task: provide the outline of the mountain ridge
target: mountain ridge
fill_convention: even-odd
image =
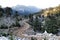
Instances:
[[[19,14],[26,15],[33,13],[39,12],[41,9],[38,8],[33,6],[26,6],[22,5],[18,5],[13,7],[12,8],[12,9],[18,11]]]

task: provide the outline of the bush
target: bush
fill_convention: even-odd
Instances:
[[[52,16],[48,18],[45,20],[45,27],[44,27],[47,32],[50,33],[57,34],[58,32],[58,28],[59,28],[57,24],[57,20],[58,21],[56,17],[54,16]],[[49,19],[49,20],[48,21],[48,19]]]
[[[4,25],[1,25],[0,29],[8,29],[8,27]]]
[[[31,37],[31,40],[38,40],[35,38]]]
[[[1,35],[6,37],[10,34],[3,33]]]
[[[21,27],[21,26],[17,20],[15,26],[17,27]]]

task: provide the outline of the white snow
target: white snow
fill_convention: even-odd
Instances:
[[[6,37],[2,36],[1,38],[0,36],[0,40],[10,40]]]

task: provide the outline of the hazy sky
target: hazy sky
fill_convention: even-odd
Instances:
[[[0,0],[0,6],[1,4],[3,8],[4,7],[9,6],[10,7],[18,5],[22,5],[31,6],[35,6],[39,8],[44,8],[56,6],[60,4],[60,0]]]

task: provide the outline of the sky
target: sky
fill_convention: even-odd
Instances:
[[[11,7],[18,5],[22,5],[29,6],[33,6],[44,9],[45,8],[53,7],[59,5],[60,4],[60,0],[0,0],[0,5],[3,7],[8,7],[6,6]]]

